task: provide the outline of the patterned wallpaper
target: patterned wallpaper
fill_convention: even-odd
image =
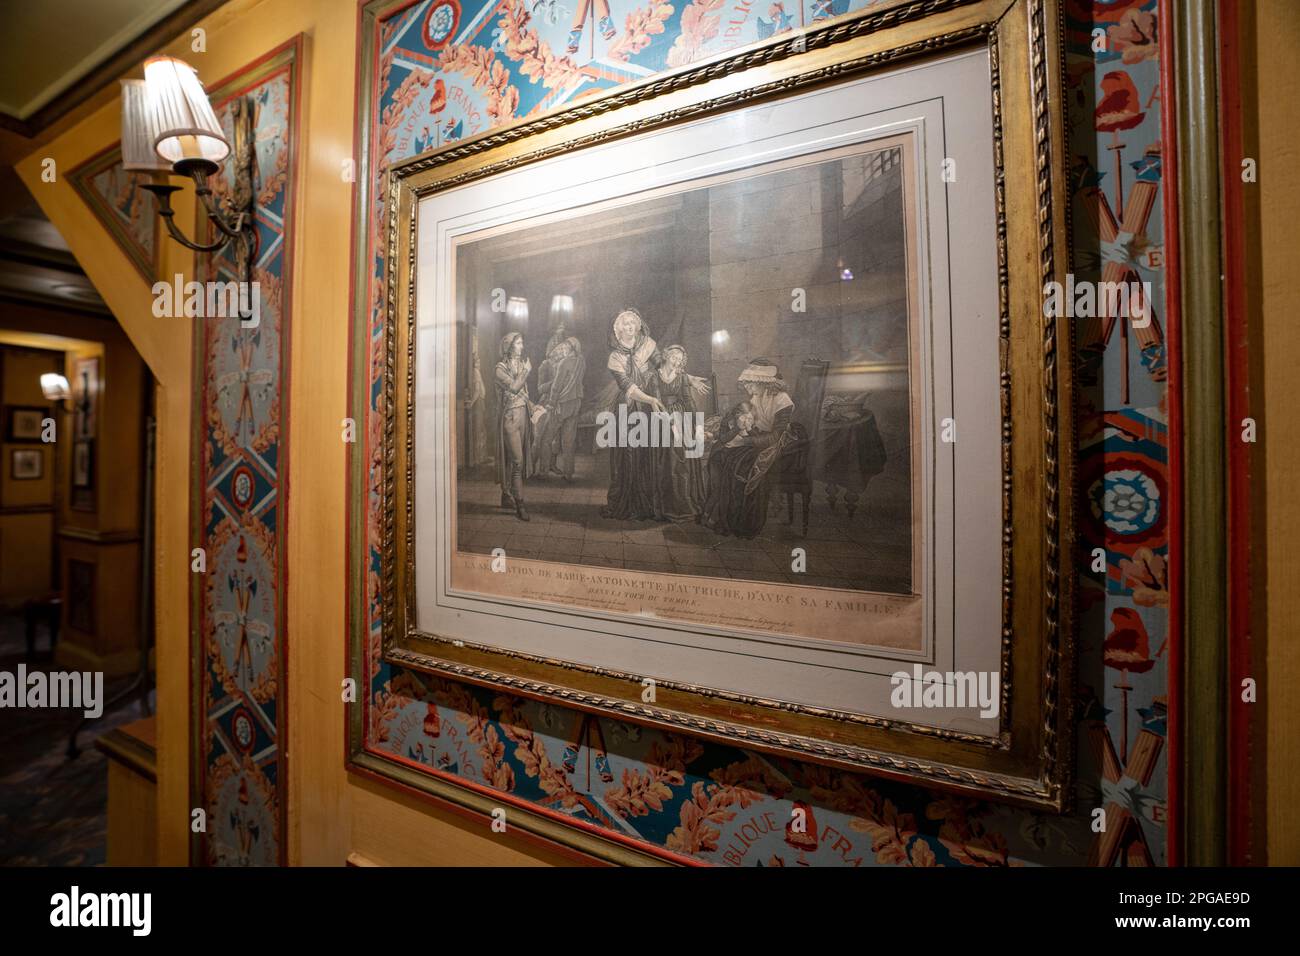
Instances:
[[[196,347],[196,442],[201,458],[194,480],[196,541],[206,552],[207,574],[198,575],[191,611],[200,671],[195,686],[199,734],[195,804],[207,810],[207,831],[199,840],[196,862],[219,865],[269,865],[284,862],[285,771],[281,743],[285,738],[286,653],[284,579],[286,445],[290,243],[294,168],[293,141],[300,56],[296,39],[208,91],[219,119],[233,143],[232,102],[243,96],[254,103],[256,164],[255,193],[256,242],[252,280],[260,287],[260,317],[256,325],[232,320],[202,321]],[[201,278],[231,281],[239,277],[230,246],[196,268]],[[233,163],[226,163],[212,185],[219,200],[233,187]]]
[[[359,277],[369,291],[368,554],[365,615],[369,629],[365,731],[367,749],[400,762],[451,775],[705,863],[736,866],[833,865],[989,866],[1100,863],[1164,864],[1166,857],[1167,604],[1165,350],[1158,320],[1164,299],[1160,197],[1160,116],[1156,0],[1064,0],[1068,37],[1065,109],[1072,143],[1075,275],[1087,279],[1136,277],[1151,284],[1156,320],[1149,329],[1081,328],[1083,394],[1079,420],[1081,496],[1078,505],[1085,542],[1079,640],[1078,811],[1067,817],[1038,814],[713,744],[392,668],[380,662],[378,463],[381,356],[382,181],[389,163],[545,109],[794,28],[877,5],[871,0],[693,0],[413,0],[370,3],[378,30],[359,39],[376,51],[374,75],[364,76],[376,107],[359,119],[370,127],[373,202],[361,211],[370,247]],[[803,835],[787,829],[793,806],[805,807],[815,824]],[[1090,810],[1107,805],[1107,833],[1093,834]],[[1104,548],[1105,573],[1089,573],[1092,548]]]
[[[156,213],[156,202],[153,195],[137,187],[140,182],[146,181],[144,174],[126,171],[122,168],[120,142],[113,145],[72,170],[68,175],[71,184],[127,255],[145,280],[151,284],[155,281],[158,258],[160,219]]]

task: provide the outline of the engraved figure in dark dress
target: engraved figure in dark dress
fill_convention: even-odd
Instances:
[[[629,415],[639,412],[647,415],[665,410],[656,388],[657,371],[663,358],[640,313],[633,309],[625,309],[615,317],[610,329],[607,368],[613,378],[614,392],[612,403],[614,412],[623,403]],[[601,513],[605,518],[669,521],[667,504],[661,487],[655,479],[656,455],[661,449],[646,447],[632,447],[619,443],[610,448],[610,481],[607,502]]]

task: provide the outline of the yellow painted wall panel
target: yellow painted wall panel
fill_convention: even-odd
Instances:
[[[51,513],[0,514],[0,605],[17,606],[29,598],[44,594],[50,590],[52,563],[53,522]]]
[[[1266,708],[1267,744],[1267,799],[1266,826],[1268,861],[1274,865],[1300,865],[1300,822],[1294,810],[1300,800],[1300,705],[1295,688],[1300,684],[1300,547],[1300,506],[1295,495],[1296,478],[1300,475],[1300,422],[1295,413],[1295,382],[1300,363],[1300,333],[1295,320],[1295,259],[1298,245],[1296,225],[1300,220],[1300,189],[1294,173],[1300,163],[1300,77],[1295,51],[1300,50],[1300,5],[1288,0],[1257,0],[1254,15],[1258,97],[1246,106],[1258,128],[1260,288],[1250,305],[1262,334],[1262,433],[1258,441],[1264,464],[1265,526],[1266,582],[1256,579],[1257,598],[1267,604],[1266,690],[1259,706]]]

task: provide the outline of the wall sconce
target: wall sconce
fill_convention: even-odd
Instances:
[[[43,396],[48,401],[52,403],[60,410],[68,413],[72,412],[72,394],[68,380],[64,375],[57,373],[41,373],[40,378],[40,384]]]
[[[574,313],[574,299],[571,295],[558,294],[553,296],[550,307],[550,318],[552,327],[565,326],[566,328],[571,327]]]
[[[235,258],[241,283],[249,281],[256,236],[254,220],[255,180],[254,103],[246,97],[233,101],[235,182],[233,192],[225,210],[219,208],[207,180],[233,152],[194,69],[178,58],[159,56],[145,61],[145,80],[122,80],[122,153],[124,170],[148,172],[154,180],[141,186],[155,195],[159,212],[170,235],[185,247],[200,252],[217,252],[233,240],[238,246]],[[175,224],[170,195],[181,187],[166,182],[169,174],[192,178],[196,193],[219,234],[215,242],[204,244],[188,239]]]
[[[66,377],[58,373],[41,373],[40,382],[42,393],[46,400],[54,402],[68,401],[71,397],[70,387]]]
[[[529,308],[528,299],[521,297],[509,297],[506,308],[506,315],[512,327],[526,330],[529,318]]]

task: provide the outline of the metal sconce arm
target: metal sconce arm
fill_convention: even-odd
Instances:
[[[196,195],[202,203],[208,219],[218,231],[218,237],[212,243],[201,243],[187,238],[175,223],[170,198],[181,187],[165,183],[145,183],[140,186],[155,195],[158,205],[158,212],[172,238],[187,248],[202,253],[217,253],[234,239],[240,247],[236,261],[240,280],[246,282],[251,274],[255,234],[254,220],[256,159],[254,133],[255,105],[249,98],[240,98],[231,105],[234,118],[234,143],[230,158],[235,165],[235,180],[228,212],[219,207],[208,182],[209,177],[219,170],[218,164],[205,158],[186,158],[173,163],[174,174],[190,177],[194,182]]]
[[[174,212],[170,204],[170,194],[182,188],[169,184],[141,184],[143,188],[154,194],[158,202],[158,212],[172,238],[187,248],[199,252],[216,252],[223,248],[231,238],[230,231],[224,228],[219,215],[209,207],[208,217],[221,228],[223,235],[212,243],[206,244],[194,242],[186,237],[174,221]]]

